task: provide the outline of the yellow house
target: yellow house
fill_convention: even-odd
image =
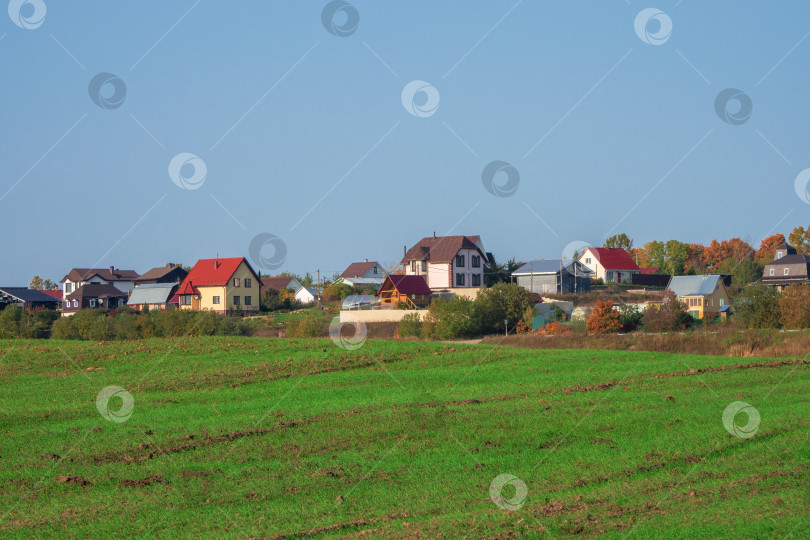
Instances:
[[[246,312],[259,310],[261,281],[259,276],[252,268],[244,257],[230,258],[202,259],[197,262],[178,289],[177,294],[180,309],[203,310],[211,310],[223,314],[238,311]]]
[[[678,298],[687,308],[690,314],[701,319],[706,315],[713,317],[727,310],[723,307],[730,305],[729,294],[721,275],[695,275],[693,276],[673,276],[667,288],[675,293]]]

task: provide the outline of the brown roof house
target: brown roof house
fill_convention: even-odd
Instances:
[[[165,266],[153,268],[135,279],[135,285],[150,284],[158,284],[181,283],[189,273],[180,266],[170,263]]]
[[[387,275],[386,271],[380,263],[366,259],[364,262],[359,262],[351,263],[347,268],[340,276],[336,283],[343,283],[352,286],[372,285],[378,288],[382,283]]]
[[[406,250],[401,263],[405,269],[405,276],[423,276],[430,289],[469,288],[477,288],[484,285],[484,267],[487,257],[479,236],[451,236],[437,237],[425,237],[412,247]]]
[[[262,296],[269,289],[273,289],[280,292],[283,289],[289,289],[295,292],[297,292],[302,286],[295,277],[277,277],[262,277],[260,280],[261,289],[260,290]]]
[[[763,271],[763,276],[760,281],[763,284],[775,288],[780,291],[792,284],[805,284],[810,285],[810,256],[801,254],[788,254],[782,256],[767,264]]]
[[[111,266],[108,268],[74,268],[61,280],[63,293],[63,301],[67,300],[67,296],[74,292],[82,286],[88,284],[111,284],[120,291],[129,294],[134,288],[136,279],[140,276],[138,273],[132,270],[120,270]]]
[[[65,316],[71,315],[83,309],[102,309],[108,311],[114,310],[126,304],[128,295],[109,283],[100,284],[94,283],[89,283],[79,287],[77,290],[67,295],[63,303],[62,315]]]

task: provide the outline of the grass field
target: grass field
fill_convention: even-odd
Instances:
[[[4,536],[294,537],[298,536],[477,537],[605,535],[609,537],[806,537],[810,532],[808,474],[810,411],[810,372],[805,359],[734,358],[623,351],[529,350],[493,346],[368,340],[358,351],[344,351],[327,339],[191,338],[112,343],[33,341],[0,341],[0,530]],[[750,438],[732,435],[722,423],[725,407],[740,400],[758,410],[761,423]],[[110,421],[97,408],[98,393],[110,385],[120,386],[134,398],[129,418],[121,393],[109,401]],[[742,412],[733,419],[741,426],[750,418]]]

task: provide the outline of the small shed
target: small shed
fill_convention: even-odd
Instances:
[[[318,290],[312,287],[308,287],[304,286],[299,289],[295,294],[295,300],[302,304],[308,305],[316,302],[319,298],[319,294]]]

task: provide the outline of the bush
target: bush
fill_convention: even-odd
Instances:
[[[531,293],[526,289],[515,284],[498,283],[488,289],[484,288],[480,290],[474,302],[480,318],[480,333],[500,333],[504,327],[504,320],[508,320],[511,325],[516,325],[519,321],[524,320],[528,309],[532,308],[534,304]],[[530,325],[531,319],[525,324]]]
[[[321,336],[323,329],[323,324],[320,318],[313,314],[307,314],[302,318],[295,321],[292,327],[292,337],[303,338],[313,338]],[[290,335],[291,328],[288,324],[288,335]],[[290,322],[293,323],[292,319]]]
[[[56,321],[54,323],[51,329],[51,337],[55,339],[68,340],[77,340],[81,338],[71,316],[66,317],[62,317]]]
[[[762,285],[754,285],[743,289],[734,299],[734,311],[743,326],[749,328],[778,328],[781,324],[781,318],[779,294],[775,289]]]
[[[619,312],[613,307],[613,302],[597,300],[596,305],[591,315],[586,322],[586,327],[591,334],[601,334],[618,332],[621,327],[620,316]]]
[[[431,324],[423,325],[423,337],[430,337],[438,339],[448,339],[472,337],[480,333],[481,325],[481,320],[477,304],[465,297],[453,297],[449,301],[442,298],[434,299],[431,303],[427,317]]]
[[[679,300],[673,291],[669,290],[665,293],[663,303],[659,305],[649,305],[643,316],[642,320],[645,331],[654,332],[665,332],[681,330],[691,325],[692,319],[687,310],[686,306]]]
[[[410,313],[403,317],[398,326],[398,335],[401,337],[419,337],[422,333],[422,321],[420,315],[417,313]]]
[[[353,293],[353,289],[350,285],[342,283],[333,283],[325,287],[322,293],[322,299],[327,302],[341,301]]]
[[[13,338],[20,337],[20,322],[23,316],[23,310],[19,307],[15,305],[9,305],[0,312],[0,338],[8,339]]]
[[[801,328],[810,328],[810,288],[805,284],[793,284],[786,288],[779,299],[779,306],[781,314],[781,321],[784,327],[796,329]]]
[[[642,323],[643,315],[637,306],[626,304],[619,306],[620,322],[623,331],[627,332],[635,330]]]

